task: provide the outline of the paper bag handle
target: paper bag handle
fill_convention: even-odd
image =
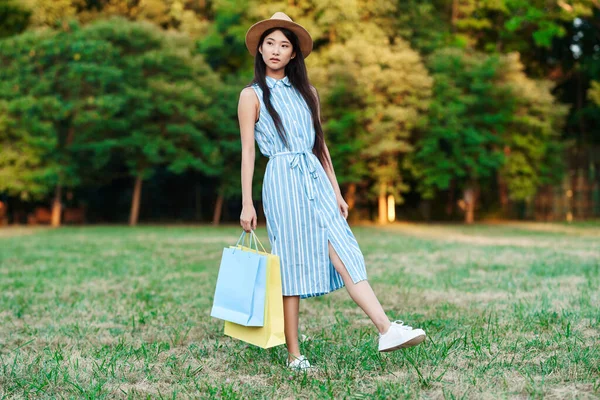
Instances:
[[[263,251],[263,252],[267,253],[264,247],[253,230],[251,230],[251,234],[249,239],[249,243],[248,247],[252,250],[256,250],[257,253],[259,251],[258,244],[259,244]],[[237,242],[235,247],[237,248],[241,240],[245,239],[246,231],[244,230],[241,235]],[[255,244],[255,249],[252,248],[252,242],[254,238]],[[242,242],[243,246],[244,242]]]

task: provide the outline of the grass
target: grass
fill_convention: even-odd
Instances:
[[[382,355],[376,351],[376,332],[367,317],[356,307],[344,290],[301,302],[302,351],[318,369],[308,373],[291,373],[284,367],[285,347],[263,350],[222,336],[222,323],[209,316],[222,247],[236,243],[240,231],[239,227],[96,227],[52,229],[0,229],[0,399],[9,398],[246,398],[447,398],[597,398],[600,394],[600,225],[589,224],[508,224],[465,226],[394,225],[384,228],[362,226],[353,228],[367,262],[369,279],[391,319],[401,319],[428,332],[427,342],[415,348]],[[268,244],[264,227],[257,230],[264,244]]]

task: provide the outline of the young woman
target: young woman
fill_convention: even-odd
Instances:
[[[310,85],[304,60],[312,50],[312,39],[308,32],[283,13],[279,12],[269,19],[254,24],[246,34],[246,46],[255,59],[255,71],[253,83],[241,92],[238,109],[242,146],[242,177],[243,207],[239,222],[247,233],[256,228],[257,220],[251,192],[255,158],[255,139],[262,154],[270,158],[265,172],[262,195],[268,233],[273,253],[279,255],[281,264],[286,342],[289,354],[287,365],[293,369],[310,368],[310,362],[300,353],[298,341],[299,299],[322,295],[345,286],[351,297],[370,318],[379,331],[379,351],[390,351],[417,345],[425,339],[425,331],[404,325],[401,321],[390,322],[367,280],[363,255],[347,222],[348,207],[341,194],[321,126],[319,98],[315,88]]]

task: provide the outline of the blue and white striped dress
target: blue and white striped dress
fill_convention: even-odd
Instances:
[[[302,96],[291,84],[287,76],[279,81],[267,76],[267,84],[271,92],[271,102],[281,118],[290,148],[285,147],[278,134],[274,123],[263,102],[262,91],[257,83],[252,85],[260,101],[260,115],[255,127],[255,137],[262,154],[270,158],[265,173],[262,192],[263,205],[272,253],[280,256],[283,296],[298,295],[302,298],[323,295],[344,286],[342,279],[329,259],[328,241],[330,241],[355,283],[367,278],[363,254],[347,222],[339,210],[334,190],[318,158],[312,152],[315,136],[311,113]]]

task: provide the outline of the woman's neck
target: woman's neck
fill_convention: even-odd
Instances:
[[[267,66],[266,75],[274,79],[279,80],[283,79],[285,76],[285,69],[273,70],[268,67]]]

